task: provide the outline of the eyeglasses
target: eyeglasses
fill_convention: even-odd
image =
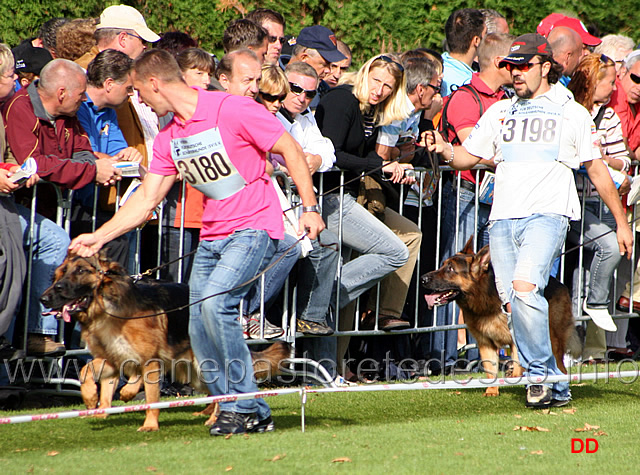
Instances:
[[[376,58],[376,59],[380,59],[388,63],[396,65],[396,67],[401,71],[399,72],[404,72],[404,68],[403,65],[396,61],[392,58],[386,55],[381,55]]]
[[[285,38],[283,37],[278,37],[270,35],[268,37],[268,42],[271,43],[275,43],[277,40],[280,44],[284,44],[285,40]]]
[[[427,83],[426,87],[427,86],[431,88],[436,92],[434,93],[439,93],[441,89],[441,86],[438,85],[438,86],[428,83]]]
[[[640,84],[640,76],[637,75],[632,73],[629,73],[629,75],[632,81],[636,84]]]
[[[286,94],[276,95],[269,94],[261,91],[259,93],[264,100],[268,102],[274,102],[278,101],[281,102],[286,98]]]
[[[146,43],[146,40],[145,40],[140,36],[139,35],[127,32],[124,32],[128,35],[139,39],[142,43]]]
[[[299,85],[295,83],[289,82],[289,87],[290,85],[291,92],[298,96],[305,92],[307,99],[312,99],[316,96],[317,92],[317,90],[307,90],[303,88]]]
[[[539,65],[543,63],[541,62],[532,63],[528,62],[530,63],[515,64],[509,63],[504,63],[504,68],[505,68],[510,72],[516,69],[522,72],[527,72],[533,67],[536,65]]]

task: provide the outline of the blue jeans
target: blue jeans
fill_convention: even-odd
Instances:
[[[180,250],[180,240],[181,236],[180,229],[172,226],[163,226],[162,247],[162,262],[169,262],[177,259],[181,257]],[[188,282],[190,276],[194,255],[182,259],[182,274],[179,281],[179,272],[180,262],[174,262],[161,271],[161,278],[177,282]],[[200,228],[184,228],[184,232],[182,256],[196,250],[198,245]],[[135,255],[135,251],[130,251],[130,256]],[[135,237],[131,239],[135,245]]]
[[[273,267],[264,274],[264,308],[268,309],[276,298],[283,286],[292,269],[300,258],[301,252],[300,246],[296,245],[288,251],[284,257]],[[253,314],[260,311],[262,279],[258,279],[252,286],[248,294],[245,302],[246,310],[242,310],[247,314]],[[289,248],[295,244],[296,238],[289,235],[285,234],[283,239],[277,241],[274,255],[267,264],[267,266],[279,259]]]
[[[331,300],[332,293],[335,283],[335,279],[339,257],[336,246],[328,247],[321,247],[317,240],[312,240],[313,250],[309,252],[308,256],[300,261],[298,285],[297,308],[298,318],[318,323],[326,323],[326,318]],[[325,228],[320,235],[320,239],[323,245],[338,243],[338,237],[331,231]]]
[[[477,235],[477,248],[480,249],[489,242],[489,237],[487,225],[491,208],[487,205],[479,204],[478,213],[478,220],[476,224],[475,209],[475,193],[462,187],[460,189],[459,212],[456,212],[458,206],[456,192],[451,181],[447,181],[443,186],[443,200],[442,249],[441,262],[461,251],[469,238],[473,235]],[[458,358],[457,343],[457,329],[443,332],[433,332],[432,337],[432,357],[444,362],[446,366],[453,365]],[[457,306],[454,314],[453,304],[436,307],[436,326],[456,324],[458,320],[459,309]],[[478,350],[474,349],[467,352],[466,359],[471,361],[478,358]],[[468,332],[468,343],[475,343],[474,339]]]
[[[548,303],[544,296],[544,290],[547,284],[553,262],[558,255],[565,240],[568,227],[568,217],[552,214],[537,214],[525,218],[499,220],[491,222],[490,231],[491,258],[495,274],[498,291],[503,301],[511,302],[513,330],[521,364],[529,376],[561,375],[552,352],[549,330]],[[570,399],[569,385],[567,381],[552,384],[553,398],[560,400]],[[513,280],[523,281],[536,286],[531,292],[513,290]]]
[[[584,248],[593,253],[590,267],[589,290],[587,296],[588,307],[601,308],[607,308],[610,301],[609,294],[613,275],[621,259],[616,233],[610,231],[615,229],[615,220],[611,223],[612,216],[608,209],[603,209],[602,219],[599,218],[599,207],[597,203],[589,202],[585,205],[584,220]],[[581,227],[581,221],[572,221],[568,239],[572,244],[578,244]],[[574,292],[576,299],[579,292]]]
[[[203,380],[212,395],[237,394],[258,391],[254,380],[251,355],[243,336],[242,326],[239,319],[239,305],[250,289],[250,284],[208,299],[191,307],[189,329],[192,347],[200,366]],[[237,231],[227,238],[213,241],[201,241],[195,257],[190,280],[190,300],[192,304],[207,296],[227,291],[257,275],[268,263],[275,251],[276,241],[271,239],[265,231],[248,229]],[[243,413],[256,413],[261,420],[271,415],[269,406],[261,399],[224,402],[220,404],[221,410]]]
[[[50,310],[40,303],[40,297],[53,281],[55,269],[63,262],[66,256],[70,240],[66,232],[52,221],[36,213],[34,235],[34,249],[31,278],[31,291],[29,297],[29,309],[28,332],[49,335],[56,335],[58,330],[58,323],[54,315],[42,315]],[[30,221],[30,210],[23,206],[16,204],[18,210],[27,260],[30,241],[29,225]]]
[[[341,269],[339,308],[342,308],[383,279],[386,275],[403,266],[409,260],[409,252],[405,244],[382,222],[357,203],[351,195],[345,194],[343,201],[342,229],[343,245],[348,253],[351,249],[361,254],[356,258],[345,263]],[[323,217],[328,229],[338,236],[340,223],[340,200],[338,194],[331,194],[324,197],[323,208]]]

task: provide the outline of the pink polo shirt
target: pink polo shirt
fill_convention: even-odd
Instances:
[[[273,239],[282,239],[284,234],[282,211],[276,193],[265,170],[266,154],[284,133],[284,129],[278,120],[263,106],[251,98],[231,95],[220,92],[210,92],[198,89],[198,104],[193,116],[184,123],[175,117],[157,136],[154,143],[154,156],[150,169],[152,173],[166,176],[176,174],[177,170],[171,154],[171,139],[186,138],[211,129],[216,126],[216,120],[224,146],[231,161],[247,184],[234,194],[219,201],[204,196],[204,210],[200,240],[224,239],[237,230],[248,229],[266,230]],[[221,108],[220,103],[225,98]]]

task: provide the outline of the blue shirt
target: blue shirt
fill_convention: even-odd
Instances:
[[[443,77],[441,87],[441,94],[443,98],[450,95],[452,91],[461,86],[469,83],[474,71],[470,66],[463,62],[453,58],[446,52],[442,54],[443,66]]]
[[[87,93],[87,100],[82,103],[77,113],[77,117],[88,136],[92,147],[94,151],[104,153],[112,156],[129,146],[128,145],[118,125],[116,112],[114,109],[106,107],[100,110],[94,105]]]
[[[112,156],[124,149],[129,147],[118,125],[116,112],[114,109],[106,107],[100,110],[95,105],[87,94],[87,100],[82,103],[77,113],[77,118],[88,135],[92,149],[96,152],[100,152]],[[74,193],[74,200],[89,208],[93,206],[94,184],[89,184]]]

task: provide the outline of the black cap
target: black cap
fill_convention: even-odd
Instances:
[[[15,61],[15,69],[17,73],[32,73],[39,76],[42,69],[45,65],[53,59],[49,51],[44,48],[36,47],[32,46],[28,41],[22,43],[12,50]]]
[[[327,28],[320,25],[311,26],[303,28],[296,39],[296,45],[299,45],[317,50],[322,57],[330,63],[342,61],[347,58],[337,49],[337,41],[335,36],[332,31]]]
[[[534,56],[538,55],[552,57],[552,51],[550,45],[544,37],[536,33],[534,34],[526,34],[516,38],[511,47],[509,55],[503,58],[499,63],[499,67],[504,67],[504,63],[519,64],[528,63]]]

